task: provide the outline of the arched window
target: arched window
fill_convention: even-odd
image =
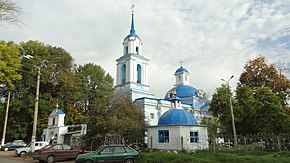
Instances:
[[[121,76],[122,84],[126,82],[126,65],[124,64],[121,69]]]
[[[142,69],[140,64],[138,64],[137,67],[137,83],[140,83],[141,85],[141,69]]]
[[[129,54],[128,53],[128,46],[126,46],[125,51],[125,55]]]
[[[136,52],[138,56],[139,54],[139,47],[136,47]]]

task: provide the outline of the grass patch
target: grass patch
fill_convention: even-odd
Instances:
[[[178,153],[178,154],[170,152],[160,152],[142,153],[140,154],[141,160],[140,158],[140,163],[189,163],[193,162],[198,163],[212,163],[210,162],[219,163],[270,163],[277,162],[282,163],[286,163],[290,162],[290,152],[265,153],[253,154],[248,154],[244,153],[242,154],[238,154],[231,152],[218,152],[214,153],[209,151],[199,151],[201,152],[191,153]]]

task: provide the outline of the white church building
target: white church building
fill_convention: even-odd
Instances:
[[[159,122],[168,112],[174,112],[178,117],[178,113],[182,114],[191,115],[195,122],[186,125],[182,124],[174,124],[170,125],[171,129],[166,129],[167,130],[171,130],[170,133],[175,133],[179,135],[178,139],[190,139],[190,134],[198,134],[198,141],[207,141],[207,130],[205,126],[200,125],[201,118],[207,118],[211,117],[209,110],[209,100],[206,99],[202,90],[197,89],[190,85],[189,78],[190,73],[187,69],[181,66],[175,72],[175,85],[166,92],[164,98],[155,98],[155,94],[149,90],[149,59],[145,58],[142,52],[142,41],[136,33],[134,23],[134,12],[132,12],[131,25],[130,33],[123,39],[123,55],[117,59],[117,69],[116,78],[115,95],[125,95],[141,106],[144,111],[146,121],[148,125],[148,138],[152,138],[149,142],[149,147],[156,148],[156,144],[161,144],[156,141],[158,138],[158,132],[169,127]],[[178,99],[180,107],[174,108],[172,104],[172,98]],[[188,145],[183,144],[178,144],[178,150]],[[208,144],[204,142],[201,144],[205,144],[202,149],[208,148]],[[187,136],[183,135],[185,132]],[[189,132],[193,130],[193,133]]]
[[[117,59],[116,88],[115,94],[119,94],[128,96],[133,101],[142,105],[145,111],[146,120],[148,121],[150,125],[157,125],[158,121],[162,114],[171,108],[171,102],[168,100],[173,94],[175,91],[177,97],[181,99],[182,108],[188,111],[195,116],[198,122],[200,122],[202,118],[211,117],[209,110],[209,101],[203,95],[203,91],[196,88],[190,85],[189,76],[190,74],[188,70],[182,66],[177,69],[174,74],[175,76],[175,82],[174,86],[167,91],[163,99],[155,98],[154,93],[150,91],[149,82],[149,74],[148,70],[149,64],[149,60],[143,56],[142,49],[142,41],[135,31],[134,22],[134,14],[132,14],[131,27],[129,35],[126,36],[123,41],[123,55]]]

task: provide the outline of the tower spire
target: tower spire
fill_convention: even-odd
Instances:
[[[130,34],[135,34],[134,23],[134,9],[135,5],[133,3],[131,7],[132,16],[131,25]]]

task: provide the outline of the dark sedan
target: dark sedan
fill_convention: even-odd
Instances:
[[[83,154],[78,156],[75,161],[77,163],[93,163],[102,162],[102,163],[106,162],[111,163],[111,162],[128,163],[133,163],[138,161],[139,157],[139,152],[130,147],[123,145],[111,145],[107,146],[103,146],[101,147],[97,150],[95,152]]]
[[[37,149],[33,155],[33,159],[35,160],[39,160],[41,162],[53,163],[55,161],[67,160],[71,159],[75,159],[79,154],[83,154],[85,152],[84,150],[80,150],[76,148],[73,148],[65,144],[50,144],[52,145],[48,145],[39,150],[38,151]]]
[[[7,151],[10,150],[14,150],[18,148],[25,147],[26,145],[26,143],[22,141],[12,141],[14,142],[9,142],[2,146],[1,145],[1,150]]]

